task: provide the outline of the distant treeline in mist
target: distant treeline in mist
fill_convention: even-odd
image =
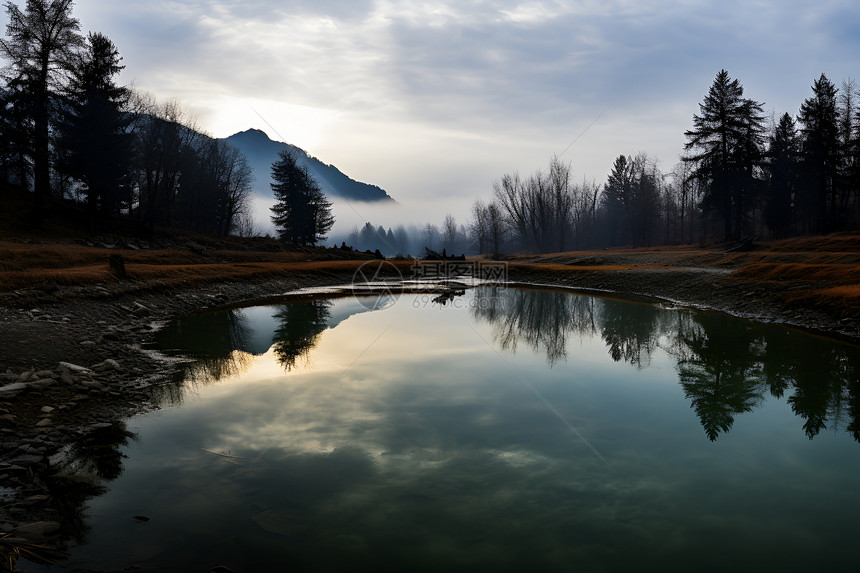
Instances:
[[[474,244],[472,229],[462,224],[458,225],[454,216],[449,214],[445,218],[441,227],[431,223],[420,226],[412,224],[386,228],[382,226],[375,226],[367,221],[361,228],[356,227],[346,235],[333,234],[332,239],[335,243],[342,242],[359,250],[379,251],[386,256],[422,256],[429,249],[450,255],[467,253],[472,254],[484,252]]]
[[[432,224],[409,234],[413,241],[460,251],[491,254],[515,251],[547,252],[617,246],[645,247],[654,245],[732,241],[751,238],[772,239],[856,229],[860,226],[860,94],[854,80],[843,81],[839,89],[823,74],[812,83],[811,96],[801,103],[797,117],[787,114],[768,119],[762,111],[764,104],[744,97],[742,84],[723,70],[718,73],[685,135],[687,141],[679,162],[665,173],[647,153],[618,156],[605,182],[575,181],[573,167],[554,156],[546,168],[524,177],[516,173],[505,174],[493,184],[492,198],[487,202],[476,199],[466,224],[458,227],[450,214],[440,229]],[[405,242],[388,239],[389,232],[374,234],[372,225],[357,232],[359,244],[375,235],[382,253],[395,254]]]
[[[72,16],[72,0],[30,0],[23,11],[10,1],[5,6],[9,21],[4,39],[0,40],[0,55],[5,59],[0,90],[0,186],[15,186],[33,193],[32,223],[39,227],[49,200],[70,199],[86,204],[91,230],[118,216],[134,221],[145,231],[157,226],[183,228],[214,235],[252,232],[247,201],[254,177],[243,154],[228,145],[201,134],[176,102],[163,103],[115,83],[123,61],[114,43],[102,33],[91,33],[84,38],[79,31],[79,21]]]

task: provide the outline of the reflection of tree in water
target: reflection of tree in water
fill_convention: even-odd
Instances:
[[[650,361],[651,356],[658,346],[660,331],[658,327],[660,322],[658,312],[653,306],[615,300],[606,299],[601,300],[600,327],[602,337],[609,349],[610,355],[615,362],[622,360],[640,368],[647,365]]]
[[[59,512],[59,518],[64,531],[68,532],[80,543],[84,541],[89,528],[86,522],[84,511],[85,504],[89,498],[100,495],[106,491],[106,483],[116,479],[124,472],[123,461],[126,457],[119,449],[129,444],[129,440],[135,440],[137,435],[128,430],[125,421],[116,421],[94,430],[62,451],[59,459],[54,462],[54,472],[47,484]]]
[[[536,352],[543,350],[550,365],[566,358],[567,337],[569,333],[580,333],[593,332],[595,328],[594,299],[590,297],[574,296],[564,292],[485,287],[476,292],[476,304],[471,308],[476,319],[485,321],[493,325],[493,340],[504,350],[515,352],[520,341]]]
[[[755,340],[749,330],[708,314],[697,317],[698,327],[677,333],[678,338],[688,350],[678,360],[678,368],[681,385],[710,440],[715,441],[720,432],[728,432],[733,424],[735,415],[750,411],[763,401],[763,392],[760,386],[760,370],[757,360]]]
[[[599,331],[609,348],[611,357],[616,361],[622,360],[637,366],[646,365],[657,348],[660,336],[664,331],[668,313],[658,311],[653,306],[591,297],[556,291],[511,289],[495,287],[486,287],[478,290],[473,311],[475,318],[493,324],[493,340],[504,350],[516,351],[517,345],[522,342],[535,352],[544,352],[550,365],[566,358],[566,348],[569,335],[590,336]]]
[[[95,429],[72,445],[68,453],[68,461],[63,470],[70,470],[76,473],[84,473],[95,476],[103,480],[110,481],[119,477],[123,471],[123,460],[126,456],[120,452],[119,448],[128,445],[129,441],[137,438],[136,434],[128,430],[125,422],[117,421],[103,427]]]
[[[149,390],[155,403],[178,405],[184,401],[185,388],[208,383],[244,373],[251,365],[253,356],[244,351],[248,346],[250,331],[246,324],[247,320],[242,311],[236,309],[196,315],[179,319],[171,323],[157,334],[158,347],[166,350],[181,349],[182,354],[194,360],[181,364],[173,376],[173,384],[155,386]]]
[[[493,325],[493,340],[504,350],[516,351],[518,343],[523,343],[535,352],[543,352],[551,366],[566,357],[566,345],[571,334],[589,336],[599,332],[613,360],[626,362],[638,367],[647,365],[656,349],[663,349],[676,361],[680,382],[708,437],[712,440],[732,428],[736,415],[753,410],[769,394],[777,399],[786,396],[793,412],[804,420],[803,430],[811,439],[827,427],[843,428],[860,441],[860,349],[776,327],[746,324],[725,315],[682,310],[668,311],[651,306],[550,291],[487,287],[477,290],[473,313],[475,318]]]
[[[743,325],[731,318],[720,315],[685,312],[674,341],[667,349],[677,360],[682,386],[700,418],[708,436],[713,440],[721,432],[729,431],[736,414],[749,411],[763,400],[767,392],[776,399],[788,395],[787,401],[793,412],[804,420],[803,429],[810,440],[828,427],[835,429],[842,427],[860,441],[860,350],[828,340],[775,327]]]
[[[318,299],[304,302],[296,302],[278,307],[275,317],[280,323],[274,334],[274,351],[281,365],[288,371],[296,367],[297,361],[301,358],[307,359],[310,351],[316,344],[319,336],[327,327],[327,322],[331,315],[332,301]]]
[[[151,399],[157,404],[176,406],[183,405],[188,389],[196,389],[200,386],[245,373],[252,366],[255,356],[240,350],[235,350],[226,356],[202,358],[189,362],[181,364],[179,369],[173,373],[172,383],[152,386],[147,389]]]
[[[182,353],[198,359],[212,358],[221,359],[227,357],[235,350],[246,350],[249,330],[246,325],[247,319],[241,310],[229,310],[196,315],[179,319],[169,324],[157,334],[158,347],[165,349],[181,349]]]
[[[858,416],[860,412],[860,352],[855,348],[836,344],[830,341],[785,330],[778,330],[768,334],[766,341],[767,353],[764,360],[763,370],[772,389],[776,388],[775,396],[782,396],[781,388],[793,388],[793,394],[787,398],[793,412],[805,420],[803,428],[810,440],[830,425],[836,428],[843,426],[859,441],[858,428]]]
[[[173,384],[161,385],[150,388],[152,399],[158,403],[176,405],[181,404],[189,388],[242,374],[248,370],[254,362],[254,352],[259,353],[270,346],[253,335],[253,331],[247,325],[248,319],[241,310],[228,310],[219,312],[196,315],[178,320],[170,324],[158,334],[157,341],[159,347],[169,352],[174,349],[193,360],[181,364],[174,374]],[[279,322],[279,326],[273,333],[272,343],[278,360],[288,371],[295,367],[298,360],[306,356],[317,341],[319,334],[327,328],[332,302],[327,300],[312,300],[291,303],[277,307],[275,317]]]

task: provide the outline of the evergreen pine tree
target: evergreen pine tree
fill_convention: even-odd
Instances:
[[[684,150],[697,152],[685,158],[696,166],[692,175],[702,182],[705,190],[702,206],[705,211],[715,211],[723,218],[725,239],[732,239],[743,234],[744,213],[751,207],[750,200],[755,191],[754,168],[760,160],[760,147],[763,131],[762,104],[743,97],[743,88],[737,79],[732,80],[725,70],[721,70],[717,75],[704,101],[700,105],[700,114],[693,117],[694,129],[684,132],[688,140]]]
[[[122,191],[130,170],[132,137],[129,128],[133,117],[125,112],[130,94],[128,89],[115,83],[114,78],[123,68],[118,50],[110,39],[99,33],[91,33],[88,38],[86,49],[80,56],[72,72],[65,98],[65,105],[60,115],[58,149],[58,168],[82,184],[92,222],[97,211],[108,215],[117,213],[124,195]]]
[[[839,133],[837,106],[837,89],[824,73],[812,85],[813,96],[803,101],[798,119],[801,125],[802,143],[802,157],[805,188],[804,205],[812,217],[813,231],[824,232],[832,229],[836,224],[838,187],[836,178],[841,165],[842,156]]]
[[[770,138],[767,154],[766,171],[768,175],[768,186],[764,212],[765,219],[770,230],[778,237],[786,236],[792,226],[796,204],[796,194],[798,190],[798,170],[799,144],[794,119],[787,113],[781,117]]]
[[[279,158],[272,166],[272,189],[277,203],[271,208],[273,213],[272,220],[277,230],[279,239],[287,243],[298,246],[312,246],[325,239],[334,222],[334,218],[331,212],[331,205],[316,182],[305,167],[298,165],[295,155],[286,150],[279,152]]]
[[[616,159],[600,197],[600,203],[605,229],[605,237],[610,245],[625,244],[631,239],[627,211],[629,205],[632,186],[632,160],[626,156],[620,155]]]

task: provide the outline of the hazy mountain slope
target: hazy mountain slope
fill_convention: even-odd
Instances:
[[[277,160],[279,151],[287,148],[296,154],[300,165],[305,165],[317,181],[329,199],[342,198],[352,201],[373,202],[390,202],[394,201],[385,191],[377,186],[371,185],[353,180],[332,165],[328,165],[309,155],[304,150],[289,144],[273,141],[263,132],[255,129],[251,129],[237,133],[224,140],[241,150],[246,156],[256,178],[254,188],[257,194],[266,197],[272,197],[271,184],[271,164]]]

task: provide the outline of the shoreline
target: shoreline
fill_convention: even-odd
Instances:
[[[111,290],[108,285],[60,288],[21,298],[13,305],[0,303],[0,383],[0,393],[0,532],[45,544],[59,531],[57,512],[51,491],[65,452],[79,439],[157,407],[146,389],[167,382],[173,368],[156,353],[147,349],[159,328],[172,319],[199,312],[274,303],[291,296],[310,296],[301,289],[319,289],[325,297],[333,287],[349,287],[355,274],[340,268],[329,271],[300,272],[282,278],[216,282],[178,287],[138,284]],[[797,285],[748,281],[734,277],[730,273],[692,268],[599,270],[573,268],[561,270],[538,264],[511,263],[505,287],[558,289],[583,294],[722,312],[740,318],[786,326],[856,345],[860,343],[859,321],[835,317],[811,308],[785,306],[783,296]],[[49,530],[29,538],[17,527],[38,521],[50,524]],[[437,285],[434,292],[444,292],[446,287]]]

